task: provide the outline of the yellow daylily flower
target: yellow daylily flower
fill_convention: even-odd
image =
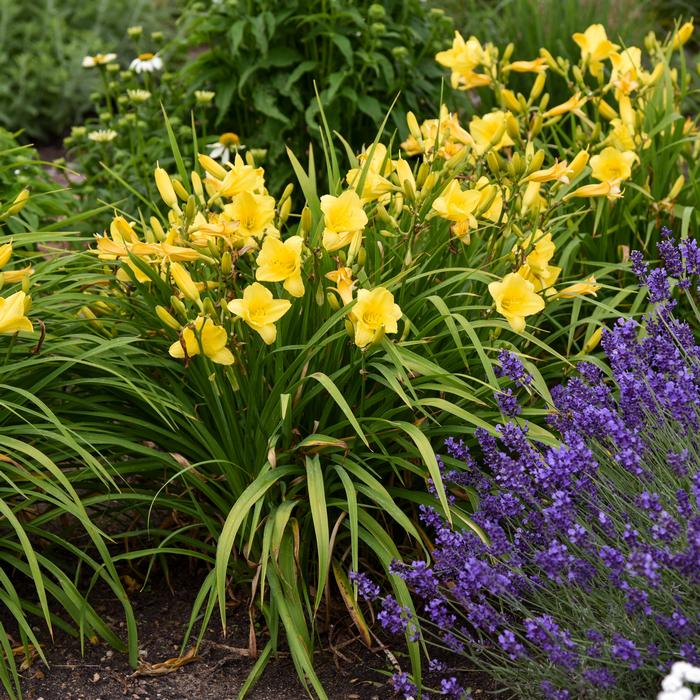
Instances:
[[[246,324],[258,333],[267,345],[274,343],[277,336],[277,329],[275,324],[291,307],[291,302],[283,299],[274,299],[272,292],[256,281],[244,289],[243,298],[231,300],[228,304],[229,311],[244,320]]]
[[[583,33],[576,33],[571,36],[580,48],[583,62],[587,64],[592,75],[599,75],[602,70],[602,61],[610,58],[619,47],[608,39],[605,28],[602,24],[593,24],[586,29]]]
[[[199,354],[203,354],[217,364],[230,365],[234,363],[234,356],[226,346],[228,341],[226,330],[221,326],[216,325],[211,319],[199,316],[193,323],[184,328],[181,334],[181,339],[173,343],[169,349],[169,353],[172,357],[180,359],[185,357],[185,349],[187,357],[192,357]]]
[[[369,344],[378,332],[382,330],[386,333],[396,333],[398,329],[397,321],[401,318],[402,314],[400,307],[394,303],[394,296],[385,287],[378,287],[372,290],[360,289],[357,295],[357,301],[352,310],[352,317],[355,323],[355,344],[361,348]]]
[[[650,81],[650,74],[643,69],[642,62],[641,48],[630,46],[620,53],[613,54],[611,58],[612,62],[612,68],[610,80],[610,84],[616,88],[615,93],[615,97],[619,100],[621,95],[628,95],[641,86]]]
[[[543,56],[532,60],[521,60],[510,63],[505,69],[516,72],[521,72],[544,73],[548,69],[547,60]]]
[[[515,246],[513,250],[514,254],[518,252],[518,248],[523,251],[530,251],[525,258],[525,262],[535,274],[541,276],[545,275],[550,261],[556,251],[556,247],[552,240],[551,233],[544,234],[539,228],[536,232],[527,237],[523,242]]]
[[[337,197],[330,195],[322,195],[320,205],[324,216],[323,247],[330,252],[343,248],[361,236],[368,221],[361,199],[354,190],[347,190]]]
[[[291,295],[295,297],[300,297],[304,295],[304,285],[301,274],[301,252],[304,240],[299,236],[292,236],[283,242],[273,237],[267,236],[264,241],[257,257],[256,279],[260,281],[273,282],[283,282],[284,289]]]
[[[593,156],[590,160],[592,178],[615,185],[631,177],[632,170],[632,166],[639,157],[632,151],[621,151],[611,146],[604,149],[600,154]]]
[[[561,162],[556,162],[551,167],[535,171],[526,178],[526,181],[530,181],[544,183],[552,181],[559,181],[569,185],[569,167],[567,161],[563,161]]]
[[[482,117],[474,117],[469,124],[469,131],[474,140],[477,154],[481,155],[491,148],[495,150],[499,150],[504,147],[514,145],[514,143],[508,134],[506,129],[506,125],[509,113],[501,111],[497,111],[486,114]]]
[[[488,75],[471,71],[460,71],[454,70],[451,75],[451,85],[453,89],[468,90],[478,87],[482,87],[491,84],[491,79]]]
[[[275,213],[275,199],[267,194],[257,194],[247,191],[243,191],[236,195],[234,201],[230,204],[225,205],[224,210],[225,215],[229,220],[238,222],[238,227],[236,231],[236,235],[245,239],[249,237],[261,238],[267,235],[278,236],[277,230],[273,225]]]
[[[25,316],[25,307],[28,300],[27,296],[24,291],[19,291],[6,298],[0,297],[0,334],[13,334],[20,331],[26,331],[31,332],[33,328],[31,321]]]
[[[325,277],[331,281],[336,283],[335,289],[338,293],[345,306],[353,301],[353,293],[356,283],[352,278],[352,270],[348,267],[341,267],[326,274]]]
[[[442,65],[454,71],[465,73],[471,71],[482,63],[484,56],[484,51],[478,39],[472,35],[466,42],[458,31],[455,31],[455,35],[451,49],[439,52],[435,55],[435,60]]]
[[[508,221],[508,216],[503,214],[503,192],[499,186],[490,183],[487,177],[481,176],[476,183],[476,188],[480,193],[480,198],[477,212],[479,217],[495,223],[501,222],[504,223]],[[507,188],[505,193],[508,194]]]
[[[557,293],[557,296],[563,298],[572,298],[581,295],[589,294],[595,296],[601,285],[597,284],[595,276],[591,276],[582,282],[576,283],[565,288]]]
[[[230,198],[245,192],[250,193],[261,193],[265,192],[264,171],[261,167],[256,168],[246,163],[237,152],[233,164],[227,163],[230,169],[222,179],[211,176],[206,178],[205,184],[223,197]]]
[[[502,280],[492,282],[488,285],[488,289],[496,305],[497,312],[504,316],[514,331],[520,333],[525,329],[526,325],[525,317],[541,312],[545,305],[544,299],[536,293],[533,283],[516,273],[508,273]]]
[[[547,265],[542,274],[536,273],[527,263],[518,269],[517,273],[525,279],[533,284],[534,291],[539,293],[543,291],[547,297],[555,295],[556,291],[553,287],[561,272],[562,268],[555,266]]]
[[[606,197],[610,200],[618,199],[622,197],[622,192],[619,184],[612,184],[609,182],[601,182],[582,186],[566,195],[563,199],[566,200],[573,198]]]
[[[477,225],[475,214],[481,200],[482,193],[477,190],[462,190],[458,180],[453,179],[435,200],[432,205],[432,210],[440,217],[456,223],[468,222],[473,227]]]
[[[5,284],[12,284],[20,282],[34,273],[34,269],[29,265],[16,270],[11,270],[0,272],[0,279]]]
[[[582,97],[580,92],[576,92],[573,96],[563,103],[557,105],[546,111],[542,115],[543,118],[548,118],[560,116],[572,112],[578,116],[582,116],[581,108],[587,101],[586,96]]]
[[[634,133],[621,119],[616,118],[611,120],[611,130],[608,135],[606,142],[611,144],[615,148],[621,151],[631,151],[635,148]]]

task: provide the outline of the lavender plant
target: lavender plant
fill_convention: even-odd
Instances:
[[[601,337],[608,363],[589,361],[579,365],[577,375],[552,391],[553,409],[548,420],[562,444],[549,448],[530,439],[511,386],[496,397],[507,419],[494,436],[477,428],[473,446],[448,438],[442,468],[455,493],[476,492],[480,501],[473,518],[482,531],[452,529],[435,508],[423,507],[422,519],[433,535],[432,561],[395,562],[392,572],[406,582],[413,593],[420,619],[413,619],[390,595],[382,599],[378,619],[386,630],[423,638],[427,649],[447,649],[455,660],[436,692],[460,699],[470,696],[457,681],[460,669],[479,668],[518,698],[649,698],[675,660],[700,664],[700,469],[700,351],[689,325],[677,317],[674,290],[679,290],[694,310],[700,275],[700,248],[695,240],[676,241],[665,228],[658,247],[663,266],[653,268],[638,254],[633,255],[633,269],[655,305],[641,323],[623,318]],[[501,352],[502,373],[516,387],[530,388],[531,379],[517,356]],[[431,689],[417,689],[407,675],[397,671],[391,681],[402,697],[426,698]],[[362,575],[354,575],[361,596],[378,598],[378,590]]]

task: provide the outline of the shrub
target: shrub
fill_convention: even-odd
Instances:
[[[428,11],[420,0],[381,2],[330,2],[299,0],[282,5],[264,0],[249,2],[243,15],[237,0],[220,3],[192,3],[180,22],[183,39],[201,52],[183,71],[190,88],[216,90],[217,128],[238,133],[247,145],[268,150],[272,191],[278,193],[291,174],[285,154],[285,145],[298,154],[306,148],[309,140],[319,141],[320,122],[319,101],[330,123],[358,149],[373,132],[393,99],[399,97],[393,115],[396,125],[403,124],[406,110],[433,111],[440,98],[439,72],[431,59],[437,49],[451,34],[451,21],[439,10]]]
[[[562,446],[545,448],[529,437],[527,424],[515,418],[498,427],[498,438],[477,429],[478,452],[459,440],[447,440],[443,480],[454,485],[456,495],[474,491],[479,499],[472,529],[453,529],[431,508],[423,509],[423,521],[434,531],[432,562],[395,563],[393,569],[421,602],[420,619],[412,620],[390,595],[383,600],[379,621],[391,631],[420,628],[428,645],[444,646],[494,677],[502,687],[521,697],[570,698],[625,698],[642,696],[657,685],[659,673],[679,657],[697,665],[698,578],[700,447],[697,439],[700,416],[700,350],[688,325],[674,317],[669,278],[688,295],[700,279],[700,260],[696,240],[675,243],[666,231],[659,250],[666,267],[648,270],[638,254],[634,266],[657,306],[640,324],[622,319],[601,340],[610,364],[581,363],[578,375],[552,392],[554,403],[549,423],[561,437]],[[501,354],[502,373],[517,386],[529,389],[532,381],[515,354]],[[360,575],[361,588],[376,597],[368,582]],[[516,401],[506,406],[513,417],[520,411]],[[393,681],[404,688],[410,681],[398,674]]]

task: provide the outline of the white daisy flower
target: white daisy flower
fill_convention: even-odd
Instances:
[[[149,53],[142,53],[130,63],[130,70],[132,70],[139,74],[143,72],[153,72],[162,70],[163,66],[163,61],[157,54]]]
[[[117,137],[117,132],[113,130],[109,129],[100,129],[92,132],[88,134],[88,138],[94,142],[105,143],[109,142],[113,140]]]
[[[237,153],[245,148],[245,145],[241,144],[239,136],[233,132],[226,132],[221,134],[216,142],[206,145],[210,152],[210,156],[215,159],[219,159],[224,164],[228,163],[231,159],[232,152]]]
[[[82,61],[82,66],[86,68],[91,68],[102,65],[105,65],[114,61],[117,57],[117,53],[109,53],[105,54],[98,54],[91,56],[89,55],[84,57]]]

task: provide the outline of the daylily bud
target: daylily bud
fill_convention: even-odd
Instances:
[[[599,344],[602,337],[604,326],[600,326],[594,331],[590,337],[586,342],[582,350],[582,354],[590,354]]]
[[[283,227],[287,220],[291,212],[292,201],[291,198],[287,198],[280,207],[279,220],[279,228]]]
[[[414,138],[420,142],[422,139],[422,135],[417,119],[415,115],[412,111],[409,111],[406,116],[408,128],[410,133]]]
[[[426,179],[430,172],[430,168],[429,163],[423,162],[419,168],[416,178],[416,186],[420,189],[423,185]]]
[[[194,195],[189,195],[186,202],[185,211],[185,220],[187,225],[193,221],[196,215],[197,211],[197,207],[196,200]]]
[[[578,65],[574,65],[572,68],[572,72],[575,82],[580,85],[584,83],[584,77],[582,71]]]
[[[525,169],[525,164],[522,157],[519,152],[516,151],[513,155],[511,160],[508,166],[508,172],[514,180],[518,180],[523,173]]]
[[[159,220],[155,217],[150,217],[150,225],[156,239],[161,241],[165,239],[166,235]]]
[[[227,172],[220,164],[209,156],[204,154],[198,154],[198,162],[204,170],[212,176],[218,179],[222,179],[226,176]]]
[[[601,116],[605,119],[610,121],[618,116],[617,113],[613,107],[609,105],[606,101],[601,99],[598,103],[598,109]]]
[[[181,330],[181,325],[170,313],[166,308],[158,304],[155,308],[156,313],[160,320],[167,326],[177,331]]]
[[[201,305],[198,289],[186,268],[179,263],[173,262],[170,269],[171,275],[176,285],[185,297],[198,304]]]
[[[171,181],[174,189],[178,197],[184,202],[188,201],[189,194],[180,181],[176,178],[172,178]]]
[[[333,311],[337,311],[341,308],[338,300],[335,294],[329,291],[326,295],[327,301]]]
[[[535,80],[529,96],[530,101],[534,102],[541,94],[544,88],[546,80],[546,73],[543,72],[538,74]]]
[[[521,105],[512,90],[505,89],[505,88],[501,90],[501,98],[503,105],[512,111],[517,112],[521,112]]]
[[[652,86],[656,84],[660,80],[664,73],[666,69],[665,63],[658,63],[654,68],[652,72],[647,81],[647,85]]]
[[[11,216],[15,215],[21,211],[24,207],[29,197],[29,190],[25,187],[15,198],[12,204],[6,213],[7,216]]]
[[[681,174],[675,181],[668,195],[668,200],[673,201],[677,198],[685,183],[685,177]]]
[[[170,299],[171,305],[177,313],[186,319],[187,317],[187,311],[185,306],[181,299],[174,295],[172,295]]]
[[[570,177],[572,181],[579,176],[588,163],[589,157],[588,151],[582,150],[577,154],[569,165]]]
[[[434,172],[430,172],[426,178],[421,189],[421,195],[424,196],[433,190],[438,180],[438,175]]]
[[[503,53],[502,58],[503,62],[509,62],[514,50],[514,43],[510,42],[506,47]]]
[[[545,155],[544,150],[540,149],[532,155],[527,171],[528,175],[533,172],[540,169],[544,161]]]
[[[540,48],[539,55],[545,59],[549,67],[555,70],[558,70],[558,65],[556,61],[552,55],[548,50],[544,48]]]
[[[300,221],[300,228],[302,237],[306,238],[311,230],[313,221],[312,213],[308,206],[304,206],[301,214]]]
[[[246,152],[245,157],[246,162],[249,166],[254,167],[256,166],[255,159],[255,158],[253,154],[250,150]]]
[[[542,129],[543,123],[543,118],[540,112],[533,119],[530,129],[529,134],[531,138],[538,135]]]
[[[29,276],[24,276],[21,281],[22,291],[27,295],[25,298],[25,314],[31,310],[31,297],[28,296],[30,287]]]
[[[176,194],[171,180],[168,174],[163,168],[157,167],[155,171],[155,181],[161,197],[165,203],[170,209],[179,211],[179,207]]]
[[[201,179],[199,175],[196,171],[192,171],[191,175],[191,179],[193,190],[195,194],[200,200],[204,200],[204,193]]]
[[[499,175],[501,168],[501,160],[499,156],[493,151],[489,151],[486,156],[487,165],[495,177]]]
[[[361,247],[358,252],[357,257],[358,266],[363,267],[365,266],[367,254],[366,249],[365,247]]]
[[[0,246],[0,269],[6,265],[9,261],[12,255],[13,251],[13,247],[11,242],[9,242]]]
[[[290,198],[293,191],[294,187],[293,183],[289,183],[285,188],[282,194],[278,203],[280,207]]]
[[[230,251],[225,251],[222,256],[221,261],[221,269],[223,275],[227,276],[231,274],[233,268],[232,257]]]
[[[216,309],[210,297],[206,297],[203,302],[202,306],[203,312],[209,316],[216,316]]]
[[[672,48],[676,50],[685,44],[689,40],[692,35],[694,30],[693,22],[692,20],[683,24],[674,36]]]
[[[345,319],[344,323],[346,332],[347,333],[349,337],[354,338],[355,333],[353,325],[349,319]]]

